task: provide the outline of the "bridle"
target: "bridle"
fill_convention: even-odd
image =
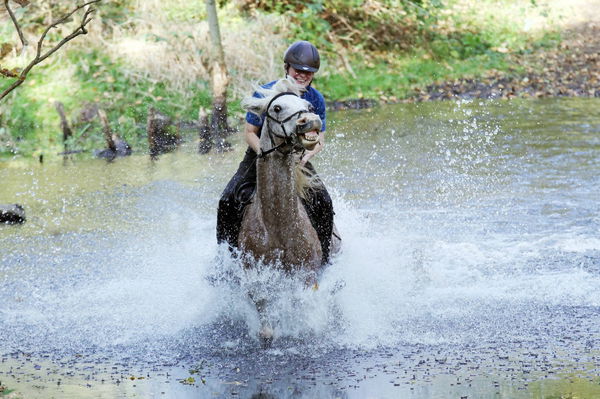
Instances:
[[[267,121],[267,129],[272,146],[269,150],[261,151],[256,156],[263,159],[269,154],[277,150],[282,154],[287,155],[293,152],[304,152],[305,150],[303,146],[294,144],[300,144],[297,138],[298,132],[298,126],[296,126],[296,134],[288,136],[284,124],[297,115],[311,112],[302,110],[294,113],[281,121],[275,118],[269,114],[270,107],[275,100],[280,97],[286,95],[300,96],[292,92],[281,92],[274,96],[269,102],[266,113]],[[256,181],[245,181],[236,188],[234,196],[235,200],[243,206],[251,202],[250,198],[244,199],[243,192],[247,187],[255,187]],[[273,121],[278,124],[279,124],[283,132],[283,136],[272,131],[268,125],[269,121]],[[282,143],[275,145],[274,136],[283,139]],[[284,152],[281,148],[288,144],[291,148],[289,152]],[[250,172],[250,166],[247,167],[244,177]]]
[[[294,113],[282,120],[279,120],[270,115],[269,110],[273,102],[280,97],[287,95],[298,97],[298,95],[292,92],[281,92],[274,96],[269,102],[266,109],[267,125],[267,131],[272,145],[271,149],[263,151],[259,154],[259,157],[263,157],[276,150],[283,153],[282,148],[287,145],[293,148],[288,152],[284,154],[292,153],[299,143],[297,139],[298,131],[298,125],[296,128],[295,134],[288,135],[284,124],[296,116],[298,117],[304,113],[308,113],[310,111],[301,110]],[[269,121],[273,121],[278,124],[283,132],[283,135],[274,132],[269,126]],[[274,136],[283,140],[281,143],[277,145],[275,143]],[[301,151],[304,151],[303,146]]]

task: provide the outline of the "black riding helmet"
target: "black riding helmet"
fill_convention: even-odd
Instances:
[[[317,72],[320,66],[320,57],[316,47],[307,41],[297,41],[290,46],[286,51],[284,57],[284,61],[286,69],[291,65],[295,69],[300,71]]]

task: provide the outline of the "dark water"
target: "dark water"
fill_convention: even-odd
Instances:
[[[388,106],[364,111],[339,112],[331,115],[326,148],[314,162],[334,197],[337,225],[343,237],[343,251],[322,276],[319,291],[305,290],[300,283],[269,272],[242,275],[230,259],[221,257],[214,238],[216,204],[219,194],[241,158],[244,147],[237,144],[235,152],[200,157],[185,148],[154,163],[141,154],[109,164],[98,160],[51,161],[42,165],[20,161],[0,163],[0,203],[19,202],[25,206],[29,220],[24,226],[0,226],[0,382],[31,397],[261,397],[438,398],[600,396],[598,363],[600,338],[600,247],[599,226],[600,117],[598,100],[569,99],[545,101],[442,103]],[[270,292],[277,333],[273,348],[263,351],[257,341],[258,319],[244,292],[257,284]],[[206,277],[225,272],[237,274],[242,284],[212,284]]]

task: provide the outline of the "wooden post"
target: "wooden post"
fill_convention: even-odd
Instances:
[[[199,110],[198,120],[199,128],[199,154],[205,154],[209,152],[212,146],[211,133],[211,128],[209,124],[209,117],[207,112],[202,106]]]
[[[174,150],[180,142],[180,138],[178,134],[172,134],[169,132],[169,128],[172,124],[172,120],[168,116],[161,113],[153,107],[150,107],[148,112],[147,127],[147,133],[149,146],[149,150],[151,158],[155,158],[159,155]]]
[[[116,147],[114,137],[106,114],[103,109],[98,109],[98,115],[100,120],[103,127],[103,132],[106,143],[108,149],[116,153]]]
[[[99,108],[97,112],[103,128],[103,133],[106,144],[106,149],[96,152],[96,157],[104,158],[111,160],[118,156],[126,156],[131,155],[132,151],[130,145],[126,141],[121,139],[117,134],[113,132],[109,122],[105,111]]]
[[[67,142],[69,138],[73,136],[73,134],[68,121],[66,117],[64,109],[64,105],[60,102],[56,100],[55,105],[56,109],[60,117],[61,121],[61,129],[63,133],[64,152],[68,154],[68,144]]]

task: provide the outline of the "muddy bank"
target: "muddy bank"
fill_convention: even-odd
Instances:
[[[566,39],[555,49],[540,49],[530,54],[515,54],[510,56],[510,63],[515,64],[510,72],[489,71],[484,77],[477,79],[467,78],[431,85],[424,90],[416,92],[408,101],[421,101],[451,99],[472,99],[477,98],[488,99],[522,97],[542,98],[547,97],[600,97],[600,44],[597,40],[600,30],[600,26],[594,23],[588,23],[579,29],[568,31],[565,35]]]
[[[432,84],[423,89],[415,89],[415,93],[399,102],[416,102],[442,100],[471,99],[508,99],[517,97],[525,98],[570,97],[600,97],[600,43],[597,39],[600,34],[600,25],[596,22],[589,22],[576,29],[565,32],[563,42],[555,48],[541,48],[529,54],[511,54],[508,62],[515,66],[507,72],[493,70],[478,78],[467,77],[460,79]],[[354,109],[364,109],[379,104],[377,100],[358,99],[354,100],[328,102],[328,107],[333,110]]]

